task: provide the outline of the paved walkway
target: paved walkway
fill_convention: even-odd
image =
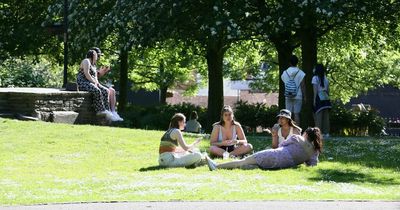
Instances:
[[[133,202],[111,203],[84,203],[62,204],[27,206],[22,206],[0,207],[0,210],[136,210],[140,209],[157,210],[206,210],[218,209],[219,210],[230,210],[234,209],[241,210],[319,210],[338,210],[375,210],[379,209],[390,210],[400,210],[400,202],[375,202],[351,201],[347,202],[327,201],[305,202],[283,201],[267,201],[265,202]]]

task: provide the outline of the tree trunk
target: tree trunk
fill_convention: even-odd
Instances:
[[[275,47],[278,53],[279,73],[279,108],[284,110],[285,106],[285,102],[284,89],[285,89],[284,84],[280,77],[285,70],[290,66],[289,63],[290,58],[293,53],[294,47],[284,43],[283,44],[284,40],[280,41],[282,42],[275,42]]]
[[[221,48],[208,46],[206,57],[207,61],[208,69],[208,87],[209,85],[208,94],[208,100],[207,121],[206,130],[211,132],[212,125],[214,122],[219,121],[220,117],[220,112],[223,106],[224,101],[223,94],[223,70],[222,72],[223,64],[224,50]]]
[[[317,36],[316,29],[312,27],[308,28],[304,28],[301,34],[301,40],[302,62],[302,69],[306,74],[305,78],[306,90],[306,100],[302,107],[301,118],[301,122],[302,128],[306,128],[306,127],[314,125],[313,110],[312,108],[313,104],[313,87],[311,82],[313,75],[313,69],[317,62]]]
[[[119,84],[120,82],[119,93],[119,97],[118,110],[121,111],[125,111],[127,103],[128,82],[128,51],[124,49],[121,49],[120,56],[119,61],[120,59],[120,79]]]

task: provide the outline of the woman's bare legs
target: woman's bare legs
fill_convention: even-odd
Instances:
[[[253,169],[258,167],[258,166],[255,159],[253,155],[246,158],[239,160],[237,160],[220,164],[215,163],[215,162],[208,157],[206,157],[209,169],[212,171],[218,169],[216,168],[225,169],[241,168],[244,169]]]
[[[238,145],[230,154],[230,155],[237,156],[244,155],[252,151],[253,150],[253,146],[251,144],[247,143],[246,144]]]
[[[114,90],[111,86],[108,90],[109,90],[109,100],[110,108],[111,112],[115,112],[116,101],[115,92],[115,88]]]
[[[240,160],[237,160],[220,164],[216,165],[216,168],[227,169],[240,168],[249,165],[257,165],[257,163],[255,159],[252,154],[252,156],[250,156]]]

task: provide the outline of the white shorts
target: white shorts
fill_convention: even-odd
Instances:
[[[285,98],[286,109],[290,110],[292,113],[297,114],[301,112],[302,104],[302,99],[295,99]]]
[[[181,154],[170,152],[165,152],[159,155],[159,164],[160,166],[171,167],[183,167],[192,165],[201,161],[202,157],[201,153],[197,152],[191,153],[188,152]]]

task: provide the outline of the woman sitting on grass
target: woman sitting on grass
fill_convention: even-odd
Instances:
[[[193,149],[201,142],[201,138],[196,139],[194,143],[188,145],[183,138],[181,131],[185,128],[185,116],[180,113],[176,113],[172,118],[168,129],[161,139],[159,150],[159,165],[166,167],[183,167],[198,164],[204,159],[200,152],[194,152]]]
[[[240,124],[234,120],[233,111],[231,107],[226,105],[222,108],[221,113],[220,121],[214,124],[210,139],[210,143],[211,145],[210,150],[210,154],[221,158],[226,150],[232,158],[233,157],[244,155],[252,151],[253,148],[251,144],[248,143],[242,128]]]
[[[301,133],[301,128],[297,126],[291,118],[291,113],[290,111],[286,109],[282,109],[278,115],[277,114],[278,122],[278,123],[273,126],[272,131],[272,147],[273,149],[278,148],[279,144],[286,140],[287,139],[291,136],[295,134],[300,135]]]
[[[322,140],[320,130],[318,127],[312,128],[311,127],[306,129],[303,135],[293,135],[282,143],[279,148],[260,151],[244,159],[220,164],[216,163],[206,156],[208,164],[210,170],[215,170],[218,168],[224,169],[241,168],[252,168],[255,166],[264,169],[276,169],[293,167],[305,163],[309,166],[313,166],[317,165],[319,153],[322,151]]]

